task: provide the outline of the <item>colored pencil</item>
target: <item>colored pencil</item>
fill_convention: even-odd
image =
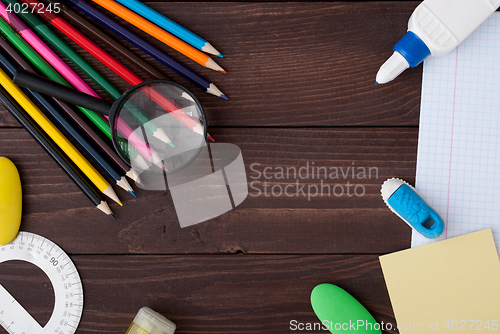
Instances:
[[[134,196],[136,196],[132,189],[126,180],[107,160],[103,159],[93,146],[88,141],[69,121],[65,119],[61,112],[45,97],[40,93],[27,89],[22,89],[28,94],[39,106],[67,135],[73,139],[76,144],[86,152],[95,163],[99,165],[104,172],[120,187],[126,190]],[[11,79],[18,68],[4,54],[0,52],[0,65],[4,71],[8,74]]]
[[[146,5],[139,1],[135,0],[115,0],[123,5],[169,32],[193,46],[199,50],[221,57],[222,56],[209,42],[185,28]]]
[[[46,76],[52,80],[68,85],[70,84],[58,73],[27,44],[10,26],[6,21],[0,18],[0,32],[39,70]],[[93,111],[79,107],[80,110],[104,133],[111,139],[111,131],[109,125]]]
[[[128,166],[104,140],[84,121],[82,119],[68,104],[63,101],[53,98],[51,99],[80,129],[90,139],[107,155],[109,159],[115,163],[125,175],[129,177],[136,182],[140,183],[139,177],[136,171]],[[27,63],[22,55],[18,52],[0,35],[0,47],[5,53],[9,55],[10,60],[17,63],[17,67],[36,74],[36,72],[33,67]]]
[[[13,13],[7,13],[6,6],[3,2],[0,2],[0,16],[12,26],[27,42],[69,82],[78,90],[100,99],[100,96],[89,86],[65,63],[29,28]],[[123,122],[119,124],[119,131],[126,133],[130,133],[133,131],[128,129],[126,125]]]
[[[62,33],[68,37],[77,44],[98,59],[110,69],[112,70],[131,85],[136,85],[144,81],[133,72],[114,58],[108,53],[59,16],[52,12],[47,11],[41,8],[39,12],[45,20]],[[27,3],[34,8],[41,3],[37,0],[23,0],[23,2]]]
[[[8,93],[4,88],[0,86],[0,101],[4,106],[30,134],[46,151],[82,191],[93,203],[99,210],[116,220],[111,210],[103,197],[99,191],[78,168],[43,131],[29,116],[15,100]]]
[[[223,73],[227,73],[218,64],[205,54],[186,43],[130,10],[123,6],[111,0],[92,0],[92,1],[118,16],[155,38],[203,66]]]
[[[90,95],[100,98],[98,94],[82,79],[61,59],[30,29],[12,12],[8,14],[6,5],[0,1],[0,16],[16,30],[21,36],[25,40],[50,64],[73,86],[77,89]]]
[[[133,85],[143,82],[144,81],[133,72],[123,65],[110,55],[60,17],[50,11],[45,11],[43,8],[36,11],[41,14],[48,22],[66,35],[112,70],[126,81]],[[143,113],[134,113],[138,120],[141,124],[145,124],[145,126],[151,133],[165,142],[173,146],[171,141],[161,128],[155,127],[151,129],[154,123],[150,122]],[[117,126],[119,131],[128,138],[132,136],[137,140],[129,141],[139,145],[146,145],[125,123],[118,120]],[[151,158],[151,149],[144,148],[141,153],[146,157]],[[116,89],[112,97],[117,100],[121,95]],[[30,6],[40,4],[34,0],[28,0]],[[79,90],[88,94],[88,91],[75,86]],[[95,95],[89,94],[99,98],[101,98],[94,92]],[[3,4],[0,1],[0,12]]]
[[[32,14],[27,11],[22,11],[18,14],[24,21],[66,57],[99,86],[110,96],[115,100],[121,97],[121,92],[117,89],[103,76],[90,65],[58,36],[51,31],[50,28],[43,24]],[[145,125],[146,130],[152,133],[157,138],[169,144],[170,141],[162,129],[158,128],[154,123],[145,118],[138,121]],[[18,4],[17,0],[3,0],[3,2],[12,5]],[[137,116],[144,116],[141,114]]]
[[[67,86],[70,86],[68,82],[63,78],[45,61],[16,33],[12,29],[1,17],[0,19],[0,29],[14,46],[20,51],[46,76],[50,79]],[[140,153],[144,155],[149,161],[156,164],[161,168],[160,159],[156,152],[149,147],[130,127],[123,122],[118,122],[118,130],[135,146],[136,146]],[[90,118],[94,121],[94,118],[104,123],[101,128],[111,139],[111,130],[104,120],[103,120],[94,112],[84,108],[80,109],[84,111],[86,116]]]
[[[99,11],[82,0],[66,0],[82,12],[112,31],[146,53],[188,80],[195,84],[208,93],[223,98],[227,100],[227,97],[212,83],[205,78],[191,70],[182,64],[173,59],[157,48],[121,25],[109,17]]]
[[[103,31],[66,6],[60,3],[61,12],[62,16],[73,24],[77,28],[84,32],[89,36],[99,41],[132,64],[152,79],[160,79],[169,80],[165,75],[128,49],[112,38]],[[56,3],[55,1],[47,1],[50,3]]]
[[[56,128],[38,108],[35,104],[29,100],[23,92],[12,81],[4,71],[0,69],[0,83],[5,89],[20,105],[31,117],[64,152],[97,187],[100,191],[121,205],[122,205],[111,186],[109,184],[94,168],[86,159],[71,143],[67,138],[62,135],[60,131]]]
[[[63,19],[52,12],[46,11],[43,9],[38,9],[38,12],[52,25],[88,52],[129,83],[134,86],[144,82],[142,79],[119,62],[96,44],[70,25]],[[195,122],[186,115],[180,111],[181,107],[177,106],[156,91],[151,90],[152,99],[193,131],[203,135],[203,128],[199,122]],[[39,2],[36,0],[22,0],[31,7],[35,7]],[[140,151],[142,155],[149,158],[149,156]],[[118,117],[118,122],[121,120]]]
[[[70,80],[74,87],[80,91],[100,99],[100,96],[89,86],[72,70],[43,42],[14,14],[11,13],[7,15],[5,3],[0,2],[0,15],[18,31],[22,34],[21,36],[34,48],[63,76],[69,81]],[[139,138],[124,122],[118,122],[118,130],[122,133],[126,135],[126,139],[132,136],[137,140],[130,141],[136,145],[143,146],[142,152],[146,153],[148,158],[154,158],[151,151],[144,141]]]

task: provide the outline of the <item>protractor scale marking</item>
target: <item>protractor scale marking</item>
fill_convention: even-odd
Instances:
[[[40,268],[48,277],[52,284],[55,297],[53,313],[44,328],[26,311],[4,287],[0,284],[0,325],[6,329],[9,334],[36,334],[40,333],[63,334],[74,334],[80,321],[83,308],[83,290],[81,281],[76,268],[70,258],[61,248],[51,241],[38,235],[27,232],[20,232],[12,242],[6,245],[0,246],[0,263],[12,260],[18,260],[30,262]]]

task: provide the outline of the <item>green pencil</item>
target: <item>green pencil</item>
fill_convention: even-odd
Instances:
[[[30,46],[16,33],[4,19],[0,17],[0,31],[29,61],[46,76],[50,79],[70,87],[72,86],[55,70]],[[111,139],[111,130],[109,125],[93,111],[77,106],[97,127]]]

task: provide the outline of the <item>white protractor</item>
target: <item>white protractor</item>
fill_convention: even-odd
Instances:
[[[0,284],[0,324],[11,334],[41,334],[45,333],[60,334],[70,334],[75,333],[81,318],[83,307],[83,289],[79,275],[75,266],[67,254],[53,242],[41,236],[27,232],[20,232],[12,242],[6,245],[0,246],[0,263],[11,260],[18,260],[30,262],[40,268],[48,277],[52,284],[55,297],[53,314],[43,328],[15,299],[4,287]]]

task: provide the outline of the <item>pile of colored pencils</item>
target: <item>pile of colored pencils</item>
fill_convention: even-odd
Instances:
[[[112,131],[107,121],[93,111],[78,106],[74,107],[56,98],[50,98],[29,89],[16,86],[12,80],[15,72],[20,69],[43,75],[50,79],[96,97],[102,98],[52,50],[57,50],[72,64],[97,85],[114,101],[123,94],[49,27],[66,36],[105,65],[132,86],[144,81],[136,74],[96,44],[92,39],[101,42],[133,65],[144,75],[153,79],[168,79],[165,75],[123,46],[116,40],[63,4],[55,0],[20,0],[0,0],[0,102],[27,130],[62,168],[99,210],[115,218],[103,195],[123,205],[110,184],[115,185],[136,196],[126,177],[140,183],[139,175],[122,160],[110,146]],[[224,73],[223,69],[204,52],[223,57],[210,43],[137,0],[91,0],[99,5],[203,66]],[[107,28],[208,93],[226,99],[225,95],[210,81],[175,60],[97,9],[81,0],[66,0],[69,4],[95,20],[98,25]],[[159,139],[172,144],[160,128],[153,134]],[[94,163],[107,175],[112,184],[95,168]],[[85,152],[90,162],[81,152]]]

